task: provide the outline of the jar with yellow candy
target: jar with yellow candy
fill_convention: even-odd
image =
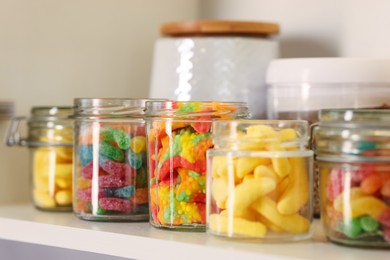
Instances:
[[[208,150],[207,155],[207,196],[207,205],[208,209],[207,228],[208,233],[219,236],[234,238],[252,238],[267,241],[287,241],[305,239],[311,237],[312,209],[312,163],[313,151],[305,149],[308,142],[308,125],[306,121],[292,120],[243,120],[241,121],[217,121],[213,123],[213,137],[214,149]]]
[[[146,102],[146,110],[145,114],[147,129],[148,157],[149,188],[150,200],[150,223],[155,227],[159,228],[189,231],[205,231],[206,217],[206,151],[213,146],[211,137],[212,129],[212,121],[226,119],[246,118],[248,114],[247,103],[239,102],[170,101]]]
[[[73,113],[73,107],[54,107],[32,107],[30,118],[21,117],[17,117],[12,120],[7,140],[8,146],[17,145],[26,146],[30,148],[31,156],[31,165],[33,190],[32,192],[34,205],[40,210],[55,211],[72,211],[72,172],[73,150],[73,121],[69,118]],[[22,120],[27,120],[28,133],[26,138],[20,138],[19,127]]]
[[[379,248],[390,248],[390,155],[389,151],[390,143],[390,110],[386,109],[380,110],[372,110],[331,109],[320,111],[319,115],[320,121],[313,134],[314,148],[316,155],[316,161],[320,174],[321,217],[326,236],[331,242],[351,246]]]

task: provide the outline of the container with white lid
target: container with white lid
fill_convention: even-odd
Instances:
[[[320,109],[335,108],[387,108],[390,104],[390,59],[343,58],[294,58],[290,59],[277,59],[270,63],[267,71],[266,80],[268,87],[268,117],[272,119],[303,119],[312,122],[318,122],[318,112]]]
[[[266,82],[268,86],[267,101],[267,115],[269,119],[275,119],[306,120],[312,123],[318,122],[318,112],[322,109],[362,109],[360,108],[372,109],[389,108],[390,104],[390,59],[346,58],[291,58],[289,59],[277,59],[271,62],[268,68],[266,76]],[[318,171],[317,166],[314,166],[315,170],[314,179],[314,214],[319,215],[320,211],[318,185]]]

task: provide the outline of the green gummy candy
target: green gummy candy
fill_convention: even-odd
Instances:
[[[130,142],[131,140],[129,135],[124,131],[120,129],[114,128],[106,128],[102,131],[103,139],[106,142],[110,142],[114,141],[118,146],[121,149],[125,150],[129,148],[130,146]]]
[[[363,230],[361,226],[360,219],[356,219],[356,218],[348,222],[340,222],[339,225],[339,230],[346,236],[353,239],[357,238],[363,231]]]
[[[119,162],[123,162],[125,158],[124,153],[122,150],[113,146],[108,143],[104,142],[103,142],[99,144],[99,153],[104,156],[108,157],[108,158]]]
[[[379,226],[379,222],[375,219],[369,216],[365,216],[360,218],[360,224],[362,228],[365,232],[374,232],[378,230]]]

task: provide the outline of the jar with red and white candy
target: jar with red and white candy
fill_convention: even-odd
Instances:
[[[330,241],[346,245],[357,246],[390,248],[390,110],[322,110],[319,115],[320,119],[319,125],[314,129],[313,138],[314,147],[316,154],[316,161],[320,174],[321,216],[326,235]]]

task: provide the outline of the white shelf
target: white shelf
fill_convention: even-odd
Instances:
[[[83,251],[137,259],[224,259],[319,259],[365,259],[389,259],[390,252],[386,250],[373,250],[343,247],[327,242],[322,232],[320,222],[316,220],[314,236],[311,240],[291,243],[264,243],[234,240],[235,241],[210,236],[204,233],[177,232],[155,229],[147,223],[106,223],[83,221],[78,219],[71,213],[51,213],[38,211],[30,205],[0,206],[0,239],[10,240]]]

